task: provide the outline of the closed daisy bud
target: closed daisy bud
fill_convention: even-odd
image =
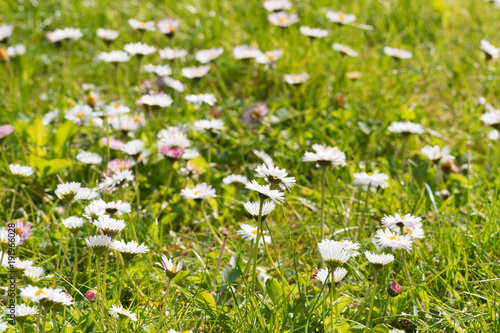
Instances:
[[[97,296],[97,292],[93,290],[89,290],[84,294],[86,295],[84,295],[86,299],[92,302],[96,299]]]
[[[401,293],[402,289],[400,285],[397,283],[394,282],[390,283],[387,289],[387,294],[388,292],[389,296],[394,297],[398,296]]]
[[[164,255],[162,255],[161,262],[162,263],[156,263],[160,265],[161,265],[167,276],[171,279],[173,279],[178,273],[182,268],[183,264],[180,261],[176,266],[172,260],[168,258]]]

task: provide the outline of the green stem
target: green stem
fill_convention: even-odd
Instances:
[[[331,280],[330,281],[330,294],[331,308],[332,306],[331,313],[331,322],[332,332],[334,332],[335,318],[337,314],[337,304],[334,305],[336,298],[335,299],[336,293],[336,285],[334,281],[334,270],[330,269]]]
[[[108,256],[108,252],[107,249],[104,255],[105,256],[103,273],[102,284],[102,290],[103,308],[105,314],[107,314],[107,310],[108,308],[107,304],[106,291],[106,278],[107,270]]]
[[[172,278],[168,278],[166,292],[164,297],[162,306],[160,314],[160,318],[158,324],[158,330],[160,330],[161,326],[162,325],[165,313],[165,309],[167,304],[169,301],[169,292]]]
[[[43,315],[43,321],[42,326],[41,333],[44,333],[45,331],[47,316],[47,310],[48,309],[44,308]]]
[[[53,327],[54,330],[52,330],[56,333],[58,332],[57,325],[57,312],[53,310],[52,309],[52,313]]]
[[[324,238],[324,226],[325,216],[324,212],[325,194],[325,188],[326,176],[325,178],[326,170],[326,166],[322,166],[321,186],[321,192],[322,190],[321,197],[321,216],[320,237],[320,243]],[[321,258],[320,263],[320,268],[323,268],[324,264],[324,262],[323,258]]]
[[[359,238],[361,235],[361,233],[365,234],[365,224],[366,214],[368,206],[369,194],[370,194],[371,184],[367,186],[367,192],[365,200],[364,207],[361,219],[360,226],[359,225],[360,229],[358,235]]]
[[[15,205],[17,194],[19,186],[20,183],[18,179],[16,179],[16,185],[15,185],[13,197],[11,205],[11,209],[10,209],[7,221],[10,222],[11,218],[12,217]]]
[[[77,237],[76,233],[73,234],[74,242],[74,256],[73,271],[74,269],[73,276],[73,283],[76,288],[77,283],[76,280],[77,282],[78,264],[78,254]]]
[[[123,282],[125,273],[128,267],[129,262],[128,260],[124,260],[124,264],[123,269],[120,276],[119,289],[118,287],[117,297],[115,297],[118,301],[120,300],[122,288],[123,286]]]
[[[374,304],[375,295],[377,291],[377,281],[379,273],[379,271],[377,270],[375,270],[374,279],[374,289],[372,295],[371,294],[370,308],[366,323],[365,329],[364,333],[368,332],[369,328],[371,331],[371,318],[373,310]]]
[[[212,279],[214,282],[214,283],[216,282],[216,278],[219,270],[223,255],[225,250],[225,246],[227,241],[228,235],[226,234],[223,241],[220,251],[217,263],[216,268],[213,275]]]
[[[121,330],[123,318],[121,317],[120,316],[117,330],[118,333],[121,333]]]
[[[210,163],[211,165],[211,143],[210,140],[208,145],[207,160],[207,174],[206,181],[207,185],[210,185],[211,168]]]
[[[218,241],[221,246],[223,242],[222,241],[215,230],[207,216],[204,207],[203,202],[200,203],[202,213],[205,220],[209,228],[209,229],[216,240]]]
[[[260,200],[259,211],[258,224],[257,231],[257,235],[254,246],[253,261],[252,285],[252,290],[251,288],[252,293],[255,293],[255,285],[257,277],[256,270],[257,266],[258,246],[259,248],[260,238],[263,234],[262,221],[262,211],[264,203],[264,199],[262,197]]]

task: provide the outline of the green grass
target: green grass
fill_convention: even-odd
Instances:
[[[113,298],[113,288],[123,269],[118,258],[110,251],[107,278],[109,304],[120,303],[138,315],[138,322],[123,321],[122,331],[139,332],[146,326],[151,332],[184,331],[225,332],[322,332],[322,285],[309,277],[321,258],[316,244],[320,236],[321,172],[311,163],[302,163],[302,156],[315,142],[335,146],[346,153],[348,165],[327,173],[325,235],[331,239],[360,241],[361,250],[376,251],[371,239],[385,214],[407,213],[424,218],[425,239],[415,241],[412,251],[406,256],[410,279],[405,278],[397,251],[395,263],[385,270],[372,317],[379,333],[397,329],[409,332],[499,332],[498,316],[500,240],[496,205],[500,183],[498,175],[500,148],[486,136],[490,130],[479,120],[484,108],[476,105],[476,97],[483,96],[496,107],[499,90],[498,62],[486,63],[478,45],[483,38],[498,46],[499,10],[483,0],[433,1],[295,1],[291,11],[299,14],[300,22],[284,30],[271,25],[260,1],[63,1],[0,1],[0,22],[16,26],[10,43],[27,45],[26,55],[0,65],[0,124],[14,124],[16,131],[1,142],[0,216],[6,223],[9,216],[33,223],[33,236],[16,252],[21,259],[30,259],[47,271],[39,286],[51,286],[58,250],[68,235],[62,225],[63,207],[53,192],[59,182],[76,181],[93,188],[99,180],[104,166],[87,167],[75,159],[81,149],[107,155],[100,140],[107,133],[96,127],[65,125],[64,112],[86,97],[82,83],[93,83],[101,100],[108,103],[120,100],[137,112],[135,101],[144,93],[136,84],[137,59],[122,64],[117,78],[113,67],[96,59],[108,47],[94,36],[99,26],[119,30],[120,36],[110,49],[118,50],[142,37],[127,24],[129,18],[157,21],[170,16],[182,19],[179,32],[170,40],[156,32],[145,32],[143,41],[158,48],[173,47],[189,50],[187,60],[170,63],[156,54],[144,57],[142,64],[171,64],[175,77],[188,85],[185,93],[216,93],[217,106],[194,108],[177,92],[168,90],[175,103],[147,116],[147,126],[135,133],[153,152],[148,162],[140,165],[140,209],[134,186],[108,197],[132,203],[132,213],[125,215],[128,225],[119,237],[131,241],[133,222],[138,238],[152,249],[131,262],[120,302]],[[282,207],[278,206],[266,220],[273,239],[269,252],[290,286],[258,283],[258,295],[250,295],[239,270],[233,266],[250,258],[251,247],[236,235],[240,223],[254,224],[242,204],[259,198],[241,185],[223,186],[222,180],[228,173],[242,174],[251,179],[260,160],[251,152],[256,149],[268,152],[276,164],[298,180]],[[165,185],[171,167],[165,159],[156,157],[156,134],[160,129],[215,116],[223,120],[227,129],[214,139],[193,131],[187,132],[193,146],[199,148],[204,166],[208,149],[212,149],[211,183],[219,196],[202,204],[214,227],[227,226],[229,234],[219,273],[215,271],[220,249],[206,225],[199,204],[180,198],[180,190],[205,180],[206,171],[197,180],[179,175],[178,169],[186,165],[176,162],[172,184]],[[79,258],[77,284],[72,284],[72,241],[64,254],[65,270],[56,272],[57,284],[74,296],[76,304],[57,314],[58,332],[116,332],[118,320],[105,316],[98,302],[90,303],[81,295],[97,286],[95,256],[91,257],[92,280],[87,280],[87,227],[78,234]],[[349,273],[339,286],[342,297],[339,332],[362,332],[370,306],[367,301],[374,287],[374,272],[362,255],[344,265]],[[364,208],[364,190],[350,185],[363,162],[366,171],[378,170],[389,175],[389,187],[371,195],[367,209],[367,236],[356,237],[358,222]],[[419,150],[426,145],[450,146],[458,166],[471,164],[436,184],[435,171]],[[264,50],[281,49],[285,52],[275,69],[233,58],[232,47],[246,43]],[[219,46],[226,51],[213,62],[208,76],[196,82],[180,77],[180,68],[195,65],[194,51]],[[168,278],[157,264],[162,254],[182,260],[185,267],[172,282],[170,315],[165,317],[163,328],[158,323]],[[240,122],[244,109],[263,99],[279,122],[251,128]],[[44,33],[67,26],[82,29],[83,38],[59,47],[48,43]],[[403,137],[386,131],[390,123],[403,120],[419,123],[428,130],[424,135],[411,137],[405,147]],[[14,212],[10,210],[16,181],[9,173],[9,163],[33,166],[37,172],[17,192]],[[327,9],[357,14],[357,23],[372,25],[373,31],[333,24],[324,17]],[[412,50],[414,58],[397,62],[382,53],[384,45]],[[298,32],[301,24],[330,30],[328,38],[312,41]],[[308,72],[312,77],[298,88],[285,85],[282,74]],[[361,54],[356,58],[344,58],[330,47],[335,41],[350,46]],[[58,120],[45,127],[34,119],[56,108],[61,111]],[[399,297],[388,300],[384,289],[389,282],[399,282],[404,289]],[[279,275],[261,250],[258,264],[279,282]],[[71,205],[71,215],[80,216],[86,204],[78,202]],[[348,70],[363,73],[358,81],[344,78]],[[27,321],[26,332],[33,332],[34,316]],[[132,139],[116,131],[110,134],[125,141]],[[445,188],[452,194],[446,198],[436,193]],[[327,299],[327,319],[334,308]],[[120,152],[112,151],[111,158],[123,157]],[[141,79],[155,77],[142,71]],[[331,323],[327,320],[324,329],[329,332]]]

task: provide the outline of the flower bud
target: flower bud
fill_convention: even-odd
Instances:
[[[95,300],[97,295],[96,291],[92,290],[88,290],[85,294],[86,299],[92,302],[93,301]]]
[[[394,282],[393,282],[388,286],[387,291],[389,295],[389,296],[394,297],[398,296],[401,292],[402,288],[398,283]]]

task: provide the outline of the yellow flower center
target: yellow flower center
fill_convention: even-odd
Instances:
[[[339,12],[338,17],[340,20],[344,20],[345,19],[345,15],[341,13],[340,14]]]
[[[140,122],[140,117],[139,116],[135,116],[133,119],[135,123],[136,121],[136,123]]]
[[[140,27],[145,28],[146,27],[146,23],[145,22],[141,22],[139,23]]]
[[[393,50],[393,56],[397,57],[401,57],[402,56],[402,52],[399,50]]]
[[[369,176],[373,176],[373,174],[374,173],[370,172],[366,174]]]
[[[255,235],[257,234],[257,230],[252,230],[251,233]]]
[[[401,220],[405,220],[405,218],[402,214],[400,217]]]
[[[195,191],[194,194],[197,195],[201,192],[199,191]]]
[[[116,109],[120,107],[122,105],[118,104],[115,104],[114,107]]]
[[[285,23],[287,21],[287,17],[281,17],[278,19],[279,23]]]
[[[169,32],[172,33],[176,30],[175,29],[174,27],[170,25],[169,28]]]
[[[80,119],[84,117],[84,114],[80,112],[77,114],[78,119],[79,118]]]
[[[274,60],[274,55],[272,54],[268,54],[266,55],[269,60]]]
[[[39,289],[35,294],[36,296],[40,296],[42,294],[46,295],[46,293],[41,289]]]
[[[211,51],[209,54],[210,57],[215,57],[216,56],[215,52]]]
[[[118,165],[116,168],[116,169],[121,170],[125,170],[126,169],[125,165]]]
[[[397,236],[392,236],[388,238],[391,240],[394,241],[398,241],[401,239]]]
[[[174,273],[175,273],[177,268],[176,265],[173,265],[171,269],[171,272]]]

